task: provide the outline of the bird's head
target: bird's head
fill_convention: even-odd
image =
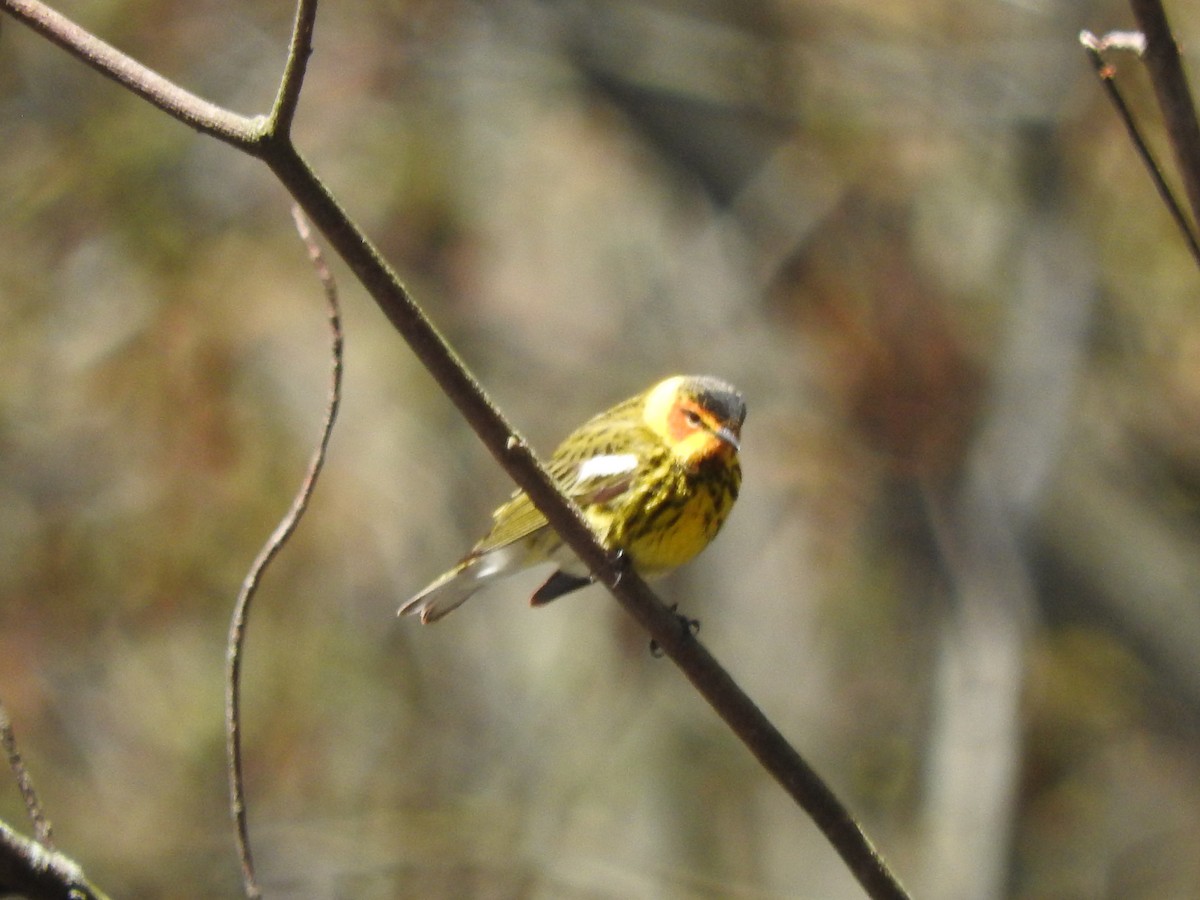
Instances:
[[[673,376],[662,381],[648,391],[643,410],[644,421],[648,427],[661,437],[681,464],[690,469],[711,458],[735,456],[740,448],[740,433],[746,412],[745,402],[739,391],[727,382],[711,376]]]

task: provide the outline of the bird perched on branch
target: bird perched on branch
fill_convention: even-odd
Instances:
[[[578,505],[606,548],[623,550],[643,577],[665,573],[695,557],[714,538],[737,499],[741,478],[738,456],[741,429],[746,411],[742,395],[729,383],[711,376],[674,376],[592,418],[564,439],[546,466],[551,476]],[[522,490],[493,512],[493,527],[457,565],[399,607],[399,615],[418,615],[425,624],[441,618],[490,582],[539,564],[553,562],[559,567],[531,597],[532,605],[541,605],[593,582],[593,577],[554,531]]]

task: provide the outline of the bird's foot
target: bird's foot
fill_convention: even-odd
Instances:
[[[688,617],[682,614],[677,612],[678,603],[674,603],[667,608],[675,614],[678,621],[683,631],[689,636],[693,637],[699,632],[701,622],[697,619]],[[664,654],[664,652],[656,640],[652,639],[650,643],[650,653],[655,658],[661,658]]]
[[[618,548],[613,553],[610,558],[610,566],[613,576],[613,587],[619,585],[632,565],[632,561],[625,550]]]

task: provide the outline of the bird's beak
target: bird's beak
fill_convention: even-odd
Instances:
[[[731,446],[734,450],[740,452],[740,441],[739,437],[732,429],[723,426],[714,430],[713,433],[717,438]]]

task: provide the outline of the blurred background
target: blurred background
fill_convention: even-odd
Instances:
[[[747,394],[743,496],[714,546],[660,586],[663,598],[703,621],[701,638],[848,804],[908,888],[926,898],[1183,898],[1200,894],[1200,277],[1097,83],[1076,35],[1133,26],[1123,3],[1051,1],[562,0],[342,2],[322,6],[296,141],[519,428],[545,453],[585,417],[673,372],[720,374]],[[0,38],[0,691],[60,842],[114,898],[221,897],[238,893],[223,769],[222,672],[228,614],[246,568],[289,502],[319,431],[329,368],[321,292],[288,218],[288,199],[261,166],[157,113],[7,18]],[[482,595],[435,627],[393,618],[396,607],[470,547],[511,485],[345,269],[336,263],[347,318],[346,394],[324,481],[295,539],[266,577],[249,626],[244,692],[249,821],[268,897],[848,898],[862,895],[834,852],[609,597],[596,588],[532,612],[526,602],[537,573]],[[248,114],[268,111],[286,50],[291,4],[115,1],[61,6],[94,32],[206,98]],[[1117,57],[1121,83],[1158,148],[1164,148],[1148,86],[1133,57]],[[1200,46],[1200,15],[1178,3],[1168,10],[1185,49]],[[28,830],[12,783],[0,788],[0,818]]]

